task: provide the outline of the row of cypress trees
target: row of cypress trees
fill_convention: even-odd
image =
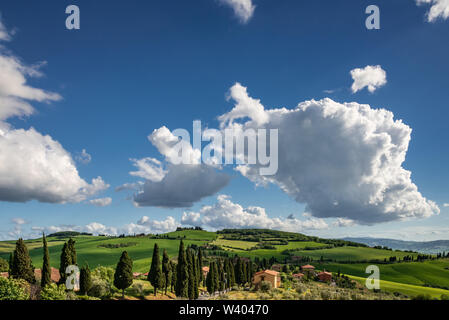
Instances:
[[[10,267],[10,277],[18,279],[22,279],[32,284],[36,283],[33,265],[27,248],[22,238],[20,238],[16,243],[16,247],[13,253],[10,254],[10,259],[9,263]],[[77,265],[77,258],[75,246],[75,242],[73,239],[69,239],[63,246],[60,258],[60,266],[59,270],[60,276],[59,284],[65,284],[67,279],[66,268],[70,265]],[[41,287],[44,288],[51,284],[51,271],[50,258],[46,236],[43,234],[43,263],[41,271]],[[86,294],[92,286],[92,282],[89,267],[85,266],[81,269],[80,276],[80,289],[81,293]]]

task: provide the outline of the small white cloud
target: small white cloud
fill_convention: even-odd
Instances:
[[[87,164],[91,162],[92,158],[90,154],[89,155],[85,149],[83,149],[81,153],[80,153],[75,156],[75,160],[83,164]]]
[[[12,221],[15,225],[23,225],[28,223],[25,219],[17,217],[18,218],[13,218]]]
[[[427,4],[431,6],[429,10],[426,15],[427,15],[427,21],[430,22],[434,22],[439,18],[441,18],[445,20],[449,17],[449,0],[416,0],[416,3],[419,5]]]
[[[449,207],[449,203],[445,203],[444,202],[443,207]]]
[[[368,91],[372,93],[379,88],[385,85],[387,81],[386,71],[382,69],[380,65],[375,66],[367,66],[364,68],[358,68],[351,70],[350,74],[354,82],[351,88],[353,93],[357,92],[364,89],[366,87]]]
[[[235,14],[239,19],[241,23],[246,24],[252,17],[256,8],[254,4],[253,6],[252,0],[219,0],[226,5],[231,7],[233,10]]]
[[[347,227],[354,226],[355,224],[354,220],[342,218],[337,218],[335,222],[334,221],[333,226],[338,227]]]
[[[0,17],[0,41],[10,41],[11,39],[11,35],[8,31],[4,25],[1,20],[1,14]]]
[[[112,201],[112,198],[108,197],[104,198],[102,198],[90,200],[89,203],[95,206],[100,207],[105,207],[111,205]]]

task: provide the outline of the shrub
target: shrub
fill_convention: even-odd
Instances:
[[[2,258],[0,258],[0,272],[9,272],[9,262]]]
[[[110,284],[112,284],[114,280],[114,277],[115,271],[113,268],[100,266],[96,268],[91,272],[91,274],[92,280],[97,279],[104,280]]]
[[[267,292],[271,290],[271,286],[272,287],[270,282],[262,281],[260,285],[260,290],[263,292]]]
[[[130,295],[137,297],[141,297],[144,296],[144,287],[142,283],[134,283],[130,289],[129,290]]]
[[[445,294],[442,294],[440,298],[442,300],[449,300],[449,296]]]
[[[41,300],[66,300],[67,296],[66,295],[66,290],[65,285],[59,285],[59,286],[53,283],[52,283],[41,290]]]
[[[111,284],[106,281],[107,280],[98,279],[94,279],[92,283],[92,287],[90,289],[88,293],[89,296],[100,298],[107,298],[111,296],[112,294]]]
[[[23,280],[17,280],[4,278],[0,278],[0,300],[27,300],[30,298],[27,289],[27,283]]]
[[[330,300],[332,296],[330,292],[326,290],[322,290],[320,294],[322,299],[325,300]]]
[[[432,296],[431,298],[430,294],[420,294],[412,298],[412,300],[432,300]]]
[[[101,300],[100,298],[92,297],[85,295],[81,295],[77,297],[79,301],[80,300]]]

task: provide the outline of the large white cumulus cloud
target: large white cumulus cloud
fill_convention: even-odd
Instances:
[[[190,142],[185,140],[181,140],[176,136],[166,127],[161,127],[148,136],[148,140],[156,147],[160,154],[164,156],[168,168],[165,168],[163,163],[154,158],[130,159],[138,170],[129,174],[146,180],[139,183],[128,183],[116,189],[118,191],[129,190],[133,190],[137,191],[132,198],[136,206],[143,207],[184,208],[191,207],[195,203],[206,197],[213,195],[229,184],[230,178],[227,174],[220,172],[215,168],[201,163],[201,151],[193,148]],[[178,164],[178,150],[177,145],[182,147],[183,155],[189,159],[189,164]]]
[[[410,141],[411,129],[401,121],[394,119],[393,113],[383,109],[374,109],[369,106],[356,103],[338,103],[327,98],[319,101],[312,100],[301,103],[294,109],[279,109],[263,110],[240,106],[240,110],[250,110],[241,117],[250,119],[246,122],[240,123],[233,121],[236,117],[223,115],[221,119],[231,120],[226,127],[255,128],[256,119],[260,119],[262,111],[269,119],[257,128],[279,129],[279,170],[274,176],[261,176],[257,166],[241,166],[237,169],[248,178],[258,183],[273,183],[278,185],[288,194],[298,202],[307,204],[308,210],[313,216],[321,218],[346,218],[358,223],[369,224],[411,218],[428,217],[440,211],[437,205],[423,197],[411,179],[411,173],[402,167]],[[232,95],[237,90],[231,90],[231,97],[240,105],[244,101],[253,101],[248,98],[242,99],[240,89],[237,98]],[[242,88],[241,84],[236,84],[234,88]]]
[[[427,14],[427,18],[428,22],[433,22],[437,20],[439,18],[441,18],[445,20],[449,17],[449,0],[416,0],[417,5],[426,4],[432,5],[431,6]]]
[[[91,185],[80,177],[71,155],[63,148],[61,144],[49,136],[40,133],[34,129],[15,129],[6,120],[12,117],[22,117],[31,115],[35,111],[30,102],[43,102],[47,103],[62,99],[59,94],[32,87],[26,83],[28,77],[38,77],[42,75],[39,69],[44,63],[34,66],[27,66],[17,58],[0,47],[0,201],[23,202],[34,200],[51,203],[80,202],[109,187],[100,177],[93,179]],[[9,34],[0,22],[0,40],[10,40]]]
[[[222,3],[232,8],[235,14],[239,19],[241,23],[247,23],[252,17],[256,8],[252,1],[253,0],[220,0]]]
[[[80,177],[70,154],[56,141],[49,136],[45,136],[32,128],[28,130],[18,129],[0,132],[0,201],[23,202],[34,200],[50,203],[80,202],[100,191],[104,190],[109,186],[100,178],[94,179],[90,185]]]
[[[264,208],[255,206],[244,208],[239,204],[232,202],[229,196],[223,195],[218,195],[216,204],[209,206],[203,206],[199,212],[184,212],[181,221],[184,225],[201,226],[217,229],[234,228],[254,228],[271,229],[294,232],[301,232],[307,230],[326,229],[329,225],[322,219],[310,218],[306,220],[301,220],[294,218],[272,218],[268,216]]]

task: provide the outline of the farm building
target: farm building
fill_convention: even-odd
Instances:
[[[293,274],[292,276],[293,278],[299,280],[303,280],[301,279],[305,276],[304,275],[303,273],[296,273],[298,274]]]
[[[60,275],[59,270],[52,267],[51,270],[51,281],[57,283],[58,283],[60,279]],[[41,269],[36,269],[34,270],[35,278],[39,280],[42,278],[42,274]]]
[[[142,273],[134,272],[133,274],[133,278],[136,279],[140,277],[141,275],[142,277]]]
[[[261,282],[265,281],[271,283],[272,288],[277,288],[279,287],[281,283],[281,279],[279,273],[279,272],[272,270],[266,270],[262,271],[256,272],[253,278],[253,284],[258,288]]]
[[[0,277],[7,278],[9,277],[9,273],[7,272],[1,272],[0,275]]]
[[[309,265],[305,265],[301,267],[301,270],[306,271],[314,271],[315,269],[315,267],[311,265],[307,264]]]
[[[317,276],[320,281],[325,282],[331,282],[332,280],[332,273],[324,271],[319,273],[318,274]]]

